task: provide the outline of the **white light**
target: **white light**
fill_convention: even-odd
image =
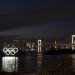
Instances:
[[[15,48],[12,49],[17,53],[18,52],[18,48],[15,47]]]
[[[38,40],[38,52],[41,52],[42,48],[41,50],[42,43],[41,40]]]
[[[18,57],[12,57],[6,56],[8,57],[2,57],[2,71],[7,72],[17,72],[18,70]]]
[[[10,55],[10,50],[7,49],[5,52],[6,55]]]
[[[3,48],[3,52],[7,55],[14,55],[18,52],[18,48],[14,47],[16,48],[9,47],[11,48],[5,48],[7,47]]]
[[[15,55],[16,52],[13,50],[12,49],[10,54],[12,55]]]
[[[7,49],[8,48],[3,48],[3,52],[5,52]]]
[[[38,45],[41,45],[41,40],[38,40]]]
[[[72,35],[72,50],[74,50],[75,48],[74,46],[75,42],[74,37],[75,39],[75,35]]]

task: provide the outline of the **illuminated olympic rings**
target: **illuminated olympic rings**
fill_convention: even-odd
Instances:
[[[14,55],[18,52],[18,48],[14,47],[16,48],[10,48],[12,47],[8,48],[4,47],[6,48],[3,48],[3,52],[7,55]]]

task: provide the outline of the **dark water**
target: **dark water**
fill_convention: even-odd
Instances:
[[[7,57],[9,56],[5,57],[0,57],[0,62],[1,60],[0,65],[0,72],[4,71],[7,72],[17,72],[21,74],[25,74],[25,75],[29,73],[32,75],[37,75],[35,74],[40,75],[70,75],[74,74],[75,70],[75,54],[71,54],[65,55],[67,54],[61,55],[50,55],[39,53],[35,55],[33,54],[29,54],[18,57]]]

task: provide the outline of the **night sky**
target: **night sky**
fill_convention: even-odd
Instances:
[[[42,38],[53,38],[51,39],[59,38],[57,39],[62,38],[69,37],[71,34],[75,32],[75,1],[71,0],[0,0],[0,37],[12,36],[14,38]]]

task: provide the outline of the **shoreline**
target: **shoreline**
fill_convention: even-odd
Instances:
[[[71,49],[58,49],[56,50],[52,49],[50,50],[41,52],[33,51],[21,51],[19,52],[14,55],[11,56],[19,56],[31,54],[33,55],[37,55],[38,53],[41,54],[39,53],[45,54],[49,54],[47,55],[51,54],[49,55],[56,54],[75,54],[75,49],[74,51]],[[6,56],[1,50],[0,52],[0,56]],[[12,55],[7,55],[10,56]]]

